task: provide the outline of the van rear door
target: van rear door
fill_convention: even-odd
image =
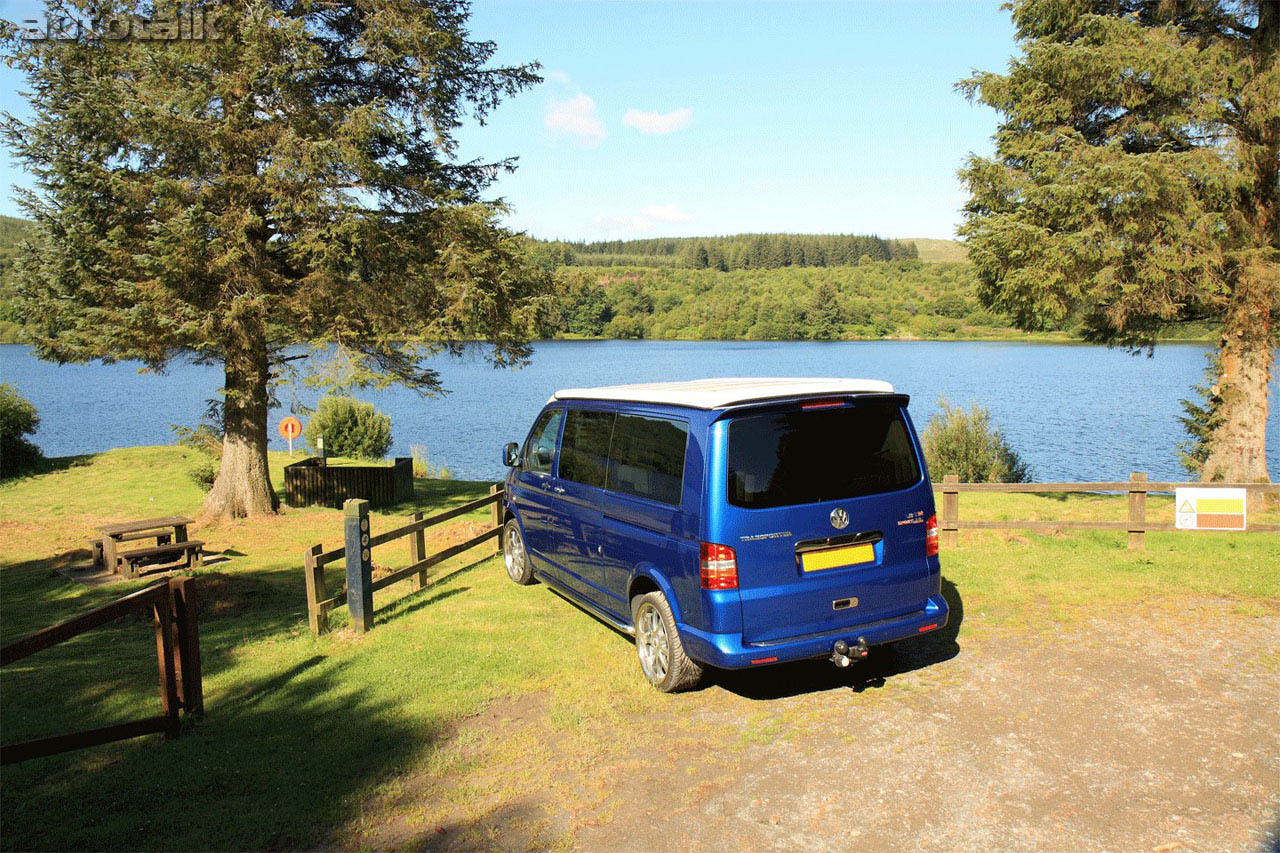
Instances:
[[[745,642],[762,643],[864,625],[920,610],[933,590],[926,556],[925,521],[933,512],[933,499],[903,395],[860,395],[832,400],[810,400],[731,413],[713,427],[721,454],[710,486],[723,500],[712,517],[707,533],[736,552]]]

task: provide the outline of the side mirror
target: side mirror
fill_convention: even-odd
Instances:
[[[508,442],[503,449],[503,464],[507,467],[517,467],[520,463],[520,458],[519,445],[515,442]]]

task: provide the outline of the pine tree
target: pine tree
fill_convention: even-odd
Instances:
[[[809,336],[812,340],[827,341],[838,340],[843,337],[843,318],[838,299],[838,290],[829,282],[823,282],[816,288],[805,318]]]
[[[267,420],[273,385],[294,363],[297,345],[321,348],[320,378],[349,385],[401,382],[428,393],[441,389],[437,373],[420,365],[424,352],[462,349],[467,340],[488,341],[495,365],[523,361],[550,277],[526,260],[521,239],[496,225],[501,207],[482,198],[494,175],[514,163],[459,162],[454,134],[468,115],[481,119],[502,99],[538,81],[535,65],[491,66],[495,45],[469,38],[464,0],[362,0],[322,3],[300,0],[247,0],[233,5],[199,6],[217,39],[31,41],[9,29],[4,44],[7,61],[26,74],[34,117],[29,121],[7,117],[2,130],[9,145],[37,182],[20,201],[37,226],[36,246],[19,263],[20,292],[40,356],[60,361],[137,359],[156,369],[186,351],[224,368],[222,464],[205,504],[205,514],[237,516],[270,512],[277,506],[267,471]],[[161,0],[125,7],[153,18],[179,19],[191,4]]]
[[[1078,318],[1089,340],[1149,350],[1161,331],[1178,322],[1211,319],[1221,323],[1212,431],[1201,469],[1204,480],[1266,481],[1265,442],[1268,391],[1280,321],[1280,3],[1263,0],[1017,0],[1011,5],[1021,51],[1004,74],[980,73],[960,84],[963,91],[1002,114],[994,158],[972,157],[961,174],[971,193],[962,229],[985,303],[1008,313],[1025,329],[1053,328]]]

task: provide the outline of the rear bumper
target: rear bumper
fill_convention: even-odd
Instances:
[[[680,636],[687,654],[696,660],[720,668],[733,669],[827,656],[831,653],[835,642],[842,640],[853,645],[861,637],[870,645],[881,645],[942,628],[948,621],[948,606],[942,595],[934,594],[924,601],[922,608],[905,615],[827,632],[762,644],[745,644],[740,634],[714,634],[700,631],[687,625],[679,625]]]

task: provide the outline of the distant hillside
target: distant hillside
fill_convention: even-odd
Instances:
[[[927,263],[913,260],[873,261],[825,268],[795,268],[722,271],[673,267],[568,266],[560,268],[552,330],[555,336],[648,339],[792,340],[1000,338],[1017,336],[1008,319],[983,307],[977,298],[972,268],[966,263]]]
[[[601,266],[674,267],[722,271],[776,269],[791,267],[832,267],[853,265],[864,262],[916,260],[916,248],[911,242],[881,238],[873,235],[826,234],[748,233],[722,236],[594,241],[534,241],[540,250],[557,266]]]
[[[968,262],[967,249],[963,243],[953,240],[925,238],[902,238],[902,242],[913,243],[917,249],[920,261],[933,263],[938,262]]]
[[[31,226],[30,222],[23,219],[5,216],[0,216],[0,258],[9,255],[19,246]]]
[[[19,342],[23,340],[22,330],[18,322],[17,313],[12,304],[10,273],[12,268],[14,257],[32,224],[26,220],[0,215],[0,343],[8,343]]]

